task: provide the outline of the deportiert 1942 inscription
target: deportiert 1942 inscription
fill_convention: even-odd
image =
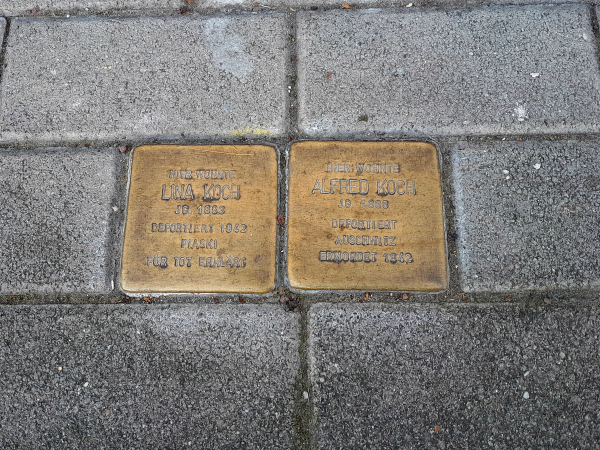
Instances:
[[[248,145],[194,146],[155,145],[137,147],[133,155],[121,276],[123,289],[132,292],[231,292],[264,293],[273,289],[275,281],[277,194],[277,157],[274,149],[267,146]]]
[[[288,276],[291,287],[302,289],[342,289],[439,291],[448,287],[447,262],[439,162],[436,147],[427,143],[403,142],[386,143],[332,142],[301,142],[292,145],[290,153],[288,240]]]

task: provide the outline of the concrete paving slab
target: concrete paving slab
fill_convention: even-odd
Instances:
[[[12,21],[1,88],[1,108],[0,141],[43,141],[114,140],[144,138],[172,138],[234,135],[249,136],[275,136],[284,133],[287,114],[287,87],[286,80],[288,32],[284,15],[241,15],[211,17],[119,18],[17,19]]]
[[[107,12],[114,10],[151,10],[177,11],[182,5],[184,0],[3,0],[0,6],[0,14],[7,16],[12,16],[29,14],[70,13],[84,13]]]
[[[516,133],[600,132],[600,81],[589,8],[583,5],[492,7],[458,10],[406,9],[400,12],[383,10],[308,12],[298,14],[298,113],[300,130],[308,136],[379,136],[383,133],[413,136]]]
[[[294,9],[302,8],[306,9],[327,8],[336,7],[342,10],[342,3],[338,0],[269,0],[258,2],[251,0],[207,0],[200,2],[196,0],[189,5],[195,10],[207,10],[234,8],[253,8],[258,11],[273,8],[290,7]],[[456,7],[477,6],[495,4],[517,4],[562,3],[581,2],[581,0],[487,0],[417,0],[410,2],[399,0],[353,0],[348,3],[352,8],[357,7],[365,7],[370,6],[374,8],[389,7],[416,7],[449,6]]]
[[[316,442],[320,449],[412,448],[595,448],[600,440],[599,392],[600,378],[597,368],[600,361],[600,313],[597,308],[521,308],[514,306],[341,305],[321,304],[311,308],[309,315],[311,376],[314,384],[313,400],[316,416]]]
[[[496,141],[487,143],[463,142],[451,146],[460,268],[462,289],[466,291],[509,291],[519,289],[586,288],[600,286],[600,178],[597,173],[600,162],[600,144],[569,141],[526,141],[520,142]]]
[[[0,294],[107,293],[112,289],[111,249],[114,238],[110,224],[115,205],[117,162],[116,150],[69,150],[54,149],[45,151],[0,151],[0,186],[4,199],[0,204]]]
[[[127,448],[292,448],[293,385],[298,371],[298,314],[288,313],[281,308],[257,305],[229,306],[214,305],[170,307],[107,305],[76,307],[62,306],[0,307],[0,327],[3,331],[0,354],[3,370],[0,376],[0,442],[3,448]]]
[[[193,0],[189,2],[185,0],[3,0],[0,10],[0,14],[7,16],[16,16],[32,14],[41,15],[55,13],[88,14],[103,12],[113,13],[144,12],[165,12],[170,13],[183,9],[197,11],[222,11],[226,12],[234,8],[238,10],[250,10],[263,11],[275,8],[286,8],[337,7],[342,8],[341,3],[337,0],[272,0],[257,2],[253,0]],[[383,5],[413,7],[447,5],[478,6],[484,4],[523,4],[580,2],[580,0],[488,0],[484,2],[480,0],[416,0],[411,3],[403,2],[399,0],[382,2],[378,0],[355,0],[350,3],[351,7],[372,5],[376,7]]]

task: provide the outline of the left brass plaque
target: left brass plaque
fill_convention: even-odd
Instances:
[[[277,172],[277,158],[275,150],[269,146],[249,145],[189,146],[151,145],[135,148],[133,156],[121,274],[123,290],[133,292],[230,292],[263,293],[274,289],[276,260]]]

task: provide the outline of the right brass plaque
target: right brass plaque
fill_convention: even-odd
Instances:
[[[439,162],[436,148],[429,143],[401,142],[384,143],[380,142],[300,142],[292,145],[290,153],[289,203],[288,208],[288,276],[291,287],[302,289],[339,289],[439,291],[448,287],[446,247]]]

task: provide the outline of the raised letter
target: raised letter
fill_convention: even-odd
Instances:
[[[165,197],[166,185],[163,185],[162,188],[162,194],[161,199],[167,201],[171,200],[170,199],[170,197]]]
[[[319,180],[317,179],[314,186],[312,191],[311,194],[314,194],[316,190],[317,191],[320,193],[322,193],[322,191],[321,187],[319,183]]]

